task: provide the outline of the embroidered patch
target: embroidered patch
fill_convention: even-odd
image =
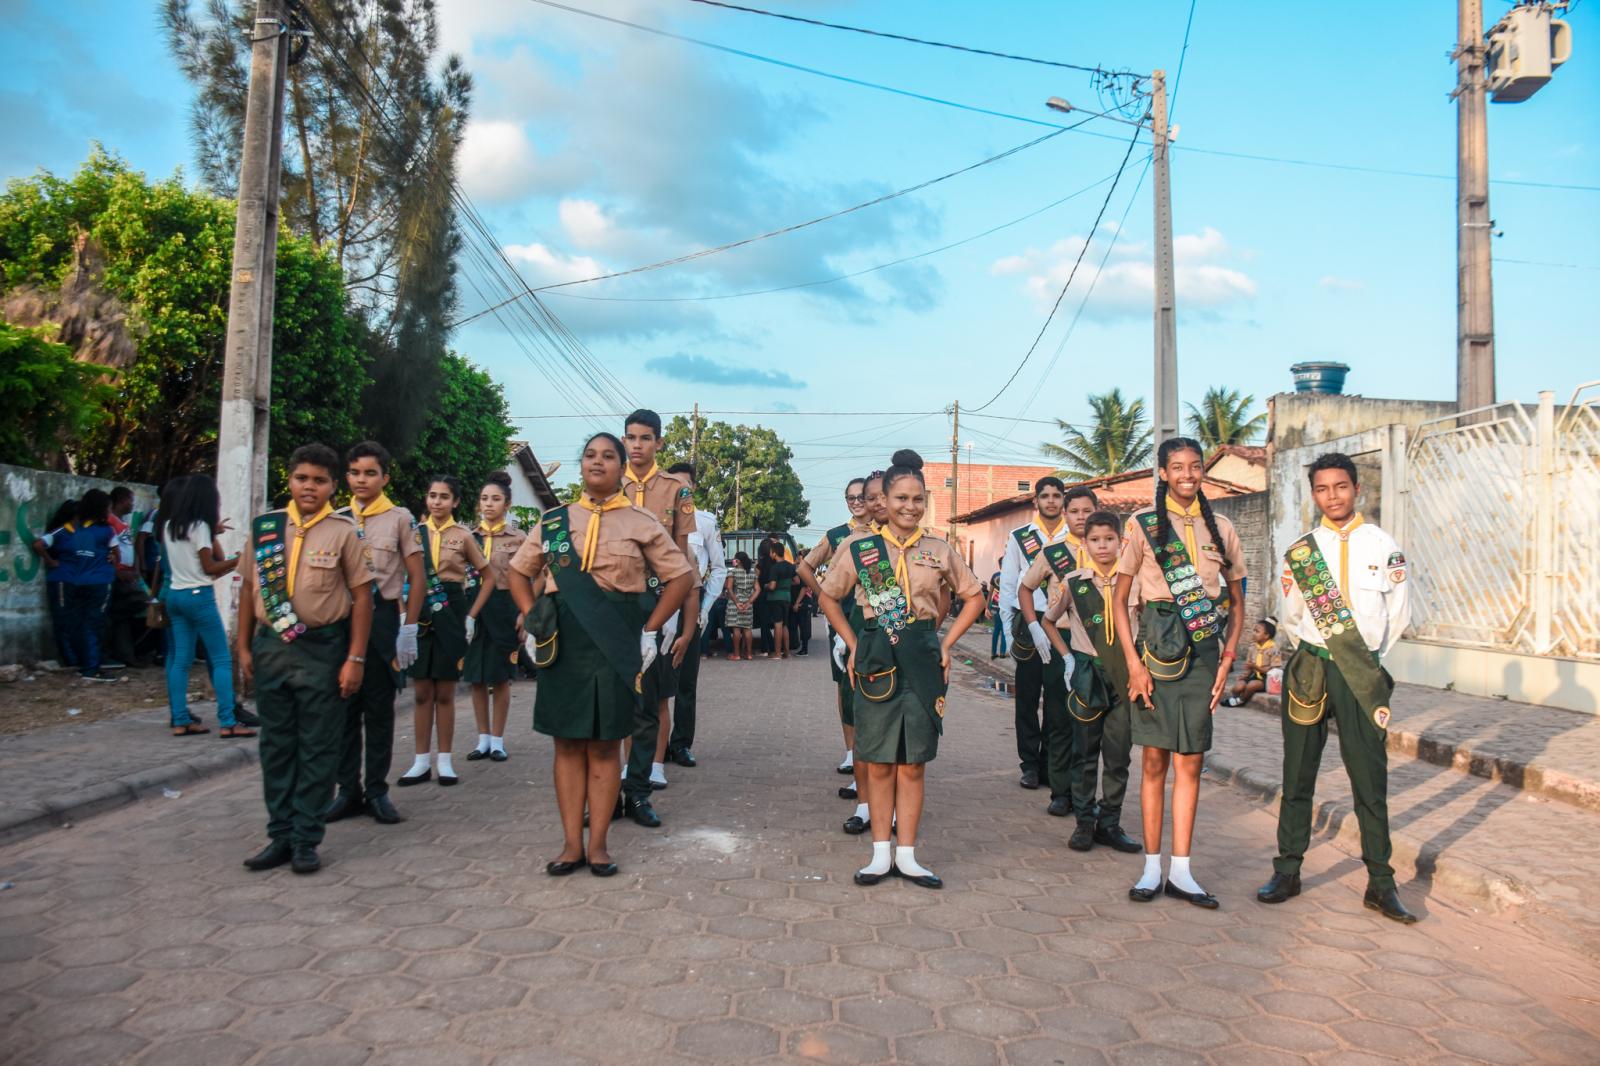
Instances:
[[[685,486],[679,489],[678,498],[681,500],[686,500],[692,498],[692,491],[689,487]]]
[[[1281,577],[1282,594],[1286,596],[1290,593],[1294,586],[1293,580],[1291,576],[1285,575]]]
[[[1385,706],[1381,706],[1376,709],[1373,714],[1374,721],[1378,728],[1386,730],[1391,719],[1391,713],[1389,708]]]
[[[1406,572],[1404,568],[1399,568],[1390,571],[1390,580],[1397,584],[1403,582],[1406,578]]]
[[[1406,562],[1404,554],[1399,551],[1391,553],[1388,559],[1387,566],[1392,568],[1397,567],[1403,567]]]

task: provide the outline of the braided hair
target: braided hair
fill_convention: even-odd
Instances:
[[[1214,512],[1202,489],[1197,491],[1196,498],[1205,526],[1220,557],[1220,571],[1225,577],[1231,568]],[[1154,505],[1158,517],[1157,538],[1162,546],[1170,544],[1172,530],[1167,504],[1168,482],[1162,478],[1157,481]],[[1173,453],[1191,451],[1204,458],[1204,450],[1199,442],[1190,437],[1174,437],[1163,441],[1157,451],[1157,466],[1164,471]],[[1189,561],[1198,567],[1199,559]]]

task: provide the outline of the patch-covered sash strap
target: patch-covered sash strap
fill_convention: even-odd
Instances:
[[[268,622],[284,643],[290,643],[306,632],[307,627],[298,619],[292,607],[288,590],[288,576],[287,515],[281,511],[259,516],[253,520],[251,539],[255,553],[257,579]]]
[[[1286,561],[1329,656],[1362,708],[1380,729],[1386,729],[1392,715],[1388,703],[1391,687],[1374,654],[1368,647],[1322,553],[1310,533],[1291,545],[1286,555]]]
[[[611,666],[630,688],[638,692],[642,660],[637,632],[633,632],[590,574],[582,568],[578,555],[574,553],[567,506],[563,506],[546,513],[540,524],[542,546],[559,586],[558,594],[583,626],[587,634]],[[590,521],[598,521],[598,516],[591,515]]]
[[[1159,543],[1159,515],[1152,513],[1140,518],[1143,531],[1151,546],[1191,643],[1198,644],[1220,633],[1221,613],[1206,593],[1194,561],[1190,560],[1182,540],[1173,532],[1169,543]]]

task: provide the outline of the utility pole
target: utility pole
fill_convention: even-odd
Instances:
[[[1155,257],[1154,282],[1154,383],[1156,440],[1157,444],[1178,434],[1178,386],[1175,319],[1175,281],[1174,277],[1167,95],[1164,70],[1153,71],[1151,90],[1153,143],[1152,147]]]
[[[953,421],[951,441],[951,464],[952,468],[951,489],[951,509],[948,522],[950,539],[954,543],[956,532],[956,517],[959,505],[959,484],[960,480],[959,463],[959,400],[953,403]]]
[[[245,545],[251,518],[265,505],[271,384],[271,356],[285,86],[290,44],[287,0],[258,0],[252,31],[251,74],[244,122],[232,274],[222,387],[217,469],[222,515],[232,528],[226,536],[230,549]]]
[[[743,529],[741,522],[741,492],[742,460],[736,460],[736,467],[734,493],[734,530]]]
[[[1495,368],[1492,287],[1491,219],[1489,213],[1485,76],[1484,65],[1486,51],[1482,19],[1482,0],[1458,0],[1457,86],[1453,94],[1458,110],[1457,210],[1458,214],[1458,410],[1466,411],[1495,403]]]
[[[691,453],[690,464],[696,466],[698,475],[697,457],[700,422],[698,403],[696,402],[693,407],[693,412],[691,430]]]

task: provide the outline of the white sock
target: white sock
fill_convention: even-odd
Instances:
[[[491,737],[487,734],[478,734],[478,741],[475,751],[481,754],[486,753],[491,750]]]
[[[914,846],[898,846],[895,850],[894,861],[895,867],[903,874],[913,877],[929,876],[933,872],[917,864],[914,854]]]
[[[1193,893],[1203,893],[1204,889],[1193,879],[1190,870],[1190,856],[1172,856],[1168,877],[1169,882],[1182,891]]]
[[[890,872],[892,861],[892,844],[888,841],[873,841],[873,858],[870,864],[858,872],[865,874],[882,876]]]
[[[620,773],[620,779],[624,781],[626,780],[628,773],[628,767],[627,763],[628,761],[625,757],[622,761]]]
[[[487,736],[488,744],[488,750],[494,751],[505,752],[504,738],[500,736],[491,736]]]
[[[864,802],[858,804],[855,809],[854,816],[865,821],[870,821],[870,814],[869,805]]]
[[[1148,854],[1144,856],[1144,871],[1134,888],[1148,891],[1160,888],[1162,880],[1160,854]]]
[[[665,784],[667,783],[664,771],[664,764],[659,762],[653,762],[649,780],[654,783]]]
[[[404,776],[411,777],[417,776],[430,770],[431,766],[431,757],[429,753],[424,753],[415,755],[413,764]]]
[[[450,753],[440,753],[438,757],[438,771],[440,777],[454,777],[455,776],[452,766]]]
[[[841,768],[853,768],[853,749],[847,749],[843,760],[840,765]]]

